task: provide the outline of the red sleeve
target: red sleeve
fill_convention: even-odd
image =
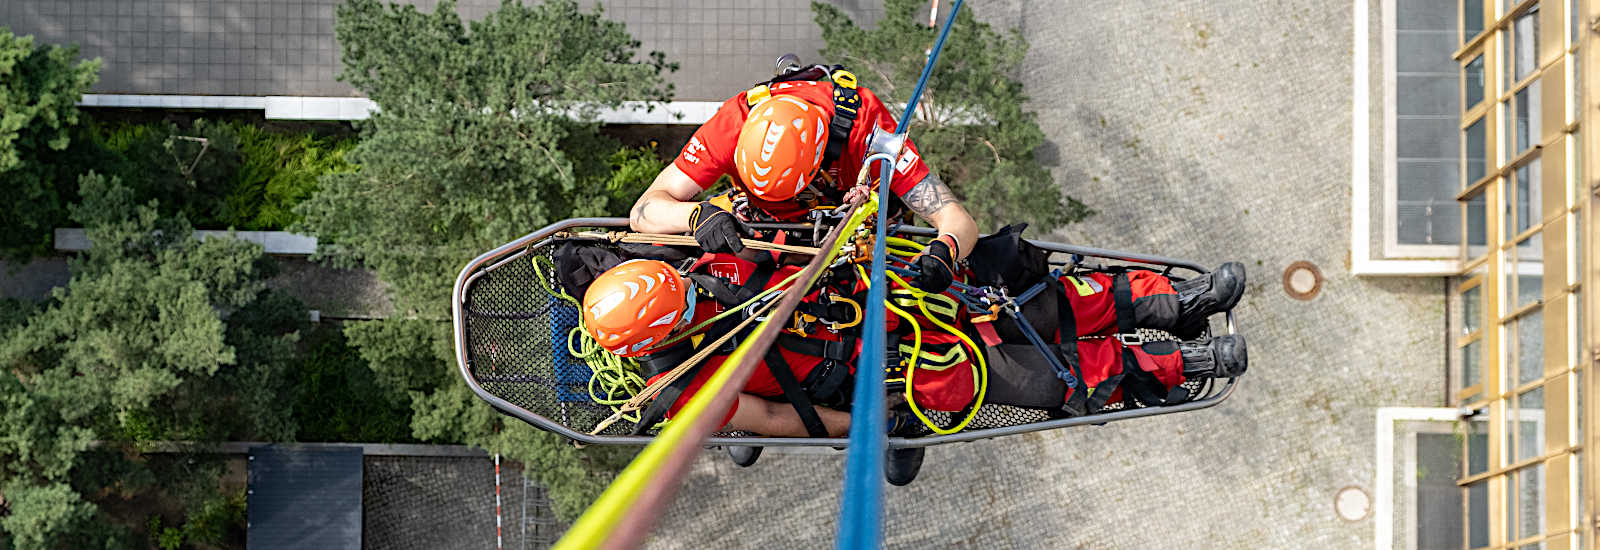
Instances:
[[[676,158],[674,164],[704,189],[708,189],[723,175],[735,175],[733,156],[739,134],[746,117],[744,110],[744,97],[742,94],[725,101],[715,114],[695,132]]]
[[[902,196],[929,175],[930,170],[923,160],[913,141],[908,138],[905,147],[896,163],[890,186],[890,191]],[[864,120],[873,121],[879,128],[892,133],[896,126],[894,115],[877,97],[868,90],[862,87],[863,107],[858,122]],[[854,140],[864,143],[865,136],[860,140]],[[866,134],[870,135],[869,127]]]
[[[718,369],[727,356],[714,356],[707,359],[705,363],[698,371],[677,399],[670,406],[666,416],[669,419],[675,416],[701,388]],[[738,407],[738,399],[735,399],[718,425],[719,429],[731,421]],[[653,382],[665,374],[650,378],[649,382]]]

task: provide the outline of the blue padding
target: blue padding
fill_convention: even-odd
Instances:
[[[579,312],[577,307],[564,302],[558,302],[549,309],[548,318],[551,332],[550,339],[553,348],[552,361],[557,383],[557,399],[562,402],[590,402],[587,386],[593,373],[591,368],[581,360],[571,355],[568,346],[569,332],[578,325]]]

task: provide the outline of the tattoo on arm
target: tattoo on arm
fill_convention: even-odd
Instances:
[[[645,206],[651,201],[647,200],[641,200],[631,209],[630,217],[634,220],[642,220],[645,208]]]
[[[935,175],[930,173],[927,177],[914,186],[901,197],[909,209],[923,218],[928,218],[948,204],[956,203],[958,200],[952,191]]]

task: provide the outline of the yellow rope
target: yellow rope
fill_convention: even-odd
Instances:
[[[888,276],[896,282],[913,291],[913,295],[917,297],[917,303],[923,314],[928,320],[948,333],[954,335],[973,352],[976,361],[973,366],[973,375],[978,385],[973,405],[967,416],[953,428],[947,429],[938,428],[929,420],[915,403],[912,396],[914,368],[908,368],[906,372],[906,386],[905,391],[907,402],[913,413],[935,432],[942,435],[958,432],[966,427],[974,419],[981,408],[986,393],[987,379],[987,369],[986,360],[981,350],[961,331],[941,321],[927,310],[923,297],[927,293],[913,287],[896,274],[887,271]]]
[[[944,435],[958,432],[970,424],[981,408],[987,387],[987,367],[985,355],[963,332],[941,321],[928,310],[925,298],[931,294],[914,287],[894,272],[886,272],[887,276],[912,296],[924,317],[944,331],[955,336],[972,351],[974,356],[973,373],[977,386],[973,407],[962,421],[952,428],[943,428],[931,421],[916,403],[913,394],[916,360],[920,356],[921,328],[912,316],[886,301],[884,306],[912,324],[914,338],[912,360],[905,370],[905,394],[906,400],[914,415],[936,434]],[[912,257],[926,247],[912,240],[896,237],[888,237],[886,251],[901,256]],[[858,271],[866,281],[865,272],[857,265]]]

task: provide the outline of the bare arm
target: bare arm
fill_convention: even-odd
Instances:
[[[749,431],[771,437],[808,437],[809,435],[799,415],[790,403],[770,401],[748,393],[741,393],[738,397],[738,406],[725,429],[733,431]],[[850,413],[819,406],[815,408],[830,437],[841,437],[848,434],[850,423]]]
[[[978,231],[975,221],[958,201],[954,194],[946,185],[931,173],[901,197],[909,209],[920,217],[928,221],[941,233],[952,235],[958,244],[955,260],[963,258],[970,252],[978,237]]]
[[[648,233],[681,233],[689,231],[688,218],[698,202],[694,200],[703,190],[698,184],[674,164],[668,164],[635,203],[630,212],[630,225],[633,230]]]

